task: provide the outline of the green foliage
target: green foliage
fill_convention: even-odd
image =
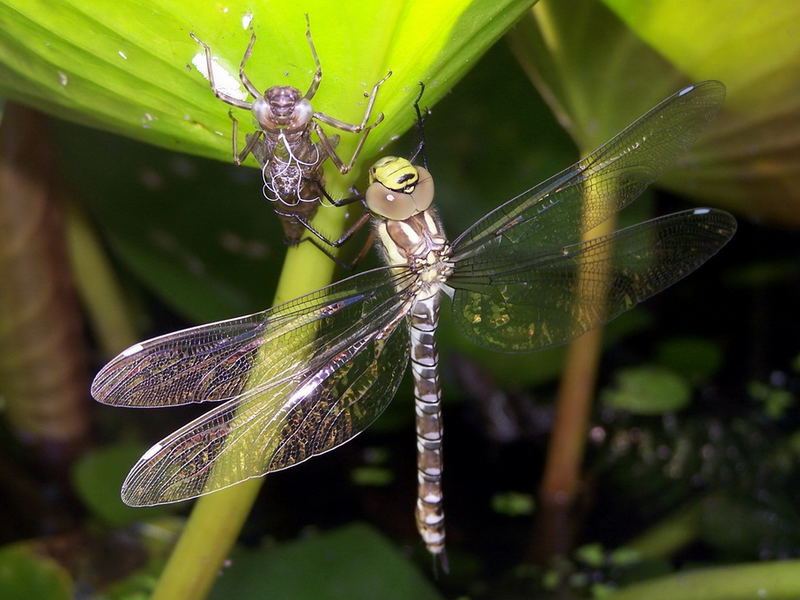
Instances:
[[[533,17],[511,32],[512,46],[517,58],[584,152],[616,132],[638,114],[688,82],[710,79],[722,80],[728,87],[728,98],[722,115],[712,126],[707,136],[681,159],[681,164],[658,183],[692,198],[738,210],[785,227],[800,225],[800,171],[797,167],[800,147],[796,133],[800,92],[795,80],[800,64],[797,36],[787,34],[787,27],[798,19],[798,4],[789,0],[769,0],[765,2],[715,0],[698,4],[672,0],[643,1],[637,0],[567,0],[539,3],[532,11]]]
[[[90,131],[62,123],[57,132],[65,151],[64,159],[71,182],[86,200],[89,210],[114,252],[136,278],[154,292],[166,304],[192,322],[209,322],[261,310],[267,307],[281,269],[281,257],[285,250],[280,226],[270,204],[260,193],[261,179],[258,172],[148,146],[100,132]]]
[[[0,550],[0,598],[14,599],[33,598],[40,600],[68,600],[74,597],[74,588],[72,580],[68,573],[52,559],[42,556],[38,556],[30,550],[20,546],[6,546]]]
[[[704,542],[716,548],[720,555],[731,557],[747,557],[768,556],[774,553],[781,554],[792,548],[797,538],[800,521],[797,511],[787,506],[789,510],[776,513],[775,508],[746,495],[726,496],[719,494],[708,498],[703,502],[702,538]],[[735,523],[735,527],[730,526]]]
[[[575,558],[589,567],[594,567],[596,568],[602,566],[606,560],[605,553],[601,545],[596,543],[583,545],[575,550]]]
[[[120,498],[120,489],[125,476],[132,466],[145,450],[141,445],[127,442],[120,442],[91,451],[83,455],[73,468],[73,480],[75,489],[81,499],[91,511],[108,525],[117,527],[169,511],[166,507],[140,509],[126,506]]]
[[[601,398],[606,407],[642,415],[652,415],[681,410],[690,402],[691,388],[684,378],[664,368],[651,366],[623,369],[617,373],[614,386],[603,391]]]
[[[790,0],[772,0],[754,3],[749,0],[715,0],[699,3],[687,3],[676,0],[641,2],[637,0],[604,0],[631,33],[637,36],[681,73],[694,80],[712,78],[724,81],[728,88],[727,108],[705,144],[695,153],[704,166],[696,178],[686,179],[683,172],[669,179],[669,184],[683,193],[698,195],[784,226],[796,227],[800,221],[797,158],[800,149],[796,135],[800,89],[796,84],[796,75],[800,66],[800,38],[787,32],[787,25],[800,19],[800,5]]]
[[[392,482],[394,478],[393,472],[387,468],[372,466],[362,466],[353,470],[351,474],[352,481],[357,485],[362,485],[382,487],[386,486]]]
[[[412,116],[407,109],[418,81],[429,81],[431,103],[443,95],[466,70],[471,62],[491,45],[531,2],[527,0],[507,0],[502,2],[450,0],[433,4],[417,1],[390,4],[374,1],[333,4],[319,0],[303,3],[273,2],[256,6],[244,0],[234,0],[223,5],[210,3],[191,4],[181,0],[162,0],[148,6],[129,2],[60,2],[56,10],[43,1],[7,1],[0,3],[0,19],[4,25],[0,39],[0,93],[58,116],[180,151],[230,160],[228,109],[213,96],[205,78],[195,69],[202,60],[201,48],[189,37],[190,30],[211,47],[233,79],[249,39],[249,25],[259,38],[247,73],[260,89],[274,84],[290,84],[306,90],[314,69],[305,37],[305,14],[309,15],[315,42],[326,75],[315,100],[316,109],[346,121],[357,122],[363,110],[365,92],[390,69],[395,73],[382,90],[377,108],[388,116],[384,124],[368,142],[367,155],[411,124]],[[345,147],[355,143],[349,139],[341,141]]]
[[[765,414],[769,417],[775,419],[784,417],[789,409],[795,405],[796,399],[792,393],[788,390],[769,385],[763,382],[753,381],[748,387],[748,391],[751,397],[763,403]]]
[[[658,344],[656,355],[657,363],[692,381],[708,379],[716,373],[722,364],[723,356],[722,351],[718,344],[711,340],[697,337],[668,338]]]
[[[535,508],[536,503],[534,498],[531,494],[512,491],[494,493],[491,499],[492,508],[496,513],[511,517],[523,516],[532,514]]]
[[[284,250],[279,226],[261,193],[259,172],[218,164],[231,161],[229,108],[214,97],[195,64],[200,49],[187,35],[191,29],[210,44],[222,67],[234,74],[250,35],[241,19],[251,13],[258,39],[249,71],[258,88],[283,82],[306,88],[313,68],[304,35],[307,10],[325,74],[314,107],[341,120],[358,120],[372,82],[394,69],[375,107],[388,117],[371,137],[360,170],[413,122],[410,103],[421,80],[429,84],[422,104],[434,107],[427,126],[429,160],[437,178],[437,200],[451,238],[491,208],[577,159],[574,145],[587,150],[689,80],[721,78],[731,90],[725,113],[706,143],[687,155],[670,185],[693,198],[722,203],[783,225],[797,225],[798,39],[787,34],[798,17],[796,3],[774,0],[759,3],[715,0],[707,3],[567,0],[543,5],[512,36],[514,51],[547,99],[538,99],[501,44],[483,62],[476,59],[524,10],[528,2],[362,3],[190,3],[174,0],[152,3],[0,0],[0,93],[64,118],[162,147],[156,148],[66,124],[58,125],[63,162],[75,194],[84,202],[126,274],[125,285],[137,295],[140,283],[186,320],[204,322],[267,308]],[[618,411],[604,411],[596,429],[606,428],[608,444],[597,449],[590,492],[603,494],[587,521],[602,542],[580,548],[563,572],[550,571],[537,585],[605,598],[612,586],[665,573],[682,548],[697,541],[704,559],[742,561],[758,556],[792,556],[800,539],[800,519],[789,491],[797,488],[798,435],[793,433],[796,402],[786,387],[757,382],[744,391],[735,380],[709,382],[724,372],[721,346],[707,339],[680,337],[654,344],[659,367],[622,370],[603,400]],[[218,598],[439,597],[427,580],[398,549],[370,529],[357,525],[271,547],[236,550],[214,593]],[[500,489],[534,489],[542,444],[479,444],[478,424],[458,422],[470,408],[453,401],[447,416],[463,447],[476,445],[490,464],[508,463],[522,482],[497,481],[466,464],[466,484],[453,478],[458,462],[479,459],[448,451],[448,482],[462,494],[449,495],[454,573],[471,563],[470,576],[438,582],[471,596],[500,598],[494,572],[521,570],[525,533],[496,527],[504,515],[528,515],[535,507],[531,495],[486,491],[484,477]],[[162,538],[161,555],[108,592],[114,598],[146,597],[154,589],[164,550],[175,530],[160,528],[147,510],[126,508],[119,500],[120,479],[143,450],[123,443],[87,455],[75,469],[75,488],[97,525],[107,528],[138,520]],[[797,564],[765,563],[674,575],[614,593],[620,599],[798,598]],[[51,561],[15,547],[0,552],[0,597],[71,598],[70,576]],[[560,369],[561,350],[523,357],[485,353],[448,331],[445,322],[441,350],[465,352],[485,366],[498,389],[525,388],[552,378]],[[608,538],[652,532],[657,518],[702,503],[702,517],[667,522],[658,562],[637,551],[608,550]],[[765,259],[730,275],[751,287],[794,281],[798,262],[790,252],[780,260]],[[353,471],[353,481],[394,491],[402,480],[379,459]],[[373,435],[407,426],[413,417],[404,388]],[[288,537],[301,526],[280,521],[293,507],[280,505],[277,513],[255,513],[248,527],[259,537],[265,520]],[[646,309],[625,315],[605,333],[610,342],[651,322]],[[413,481],[397,495],[408,510],[391,519],[385,531],[412,530]],[[484,540],[468,528],[481,520],[462,508],[476,498],[488,514]],[[344,502],[330,489],[311,485],[304,493]],[[736,310],[727,304],[706,306],[698,299],[696,308],[710,314]],[[179,569],[204,569],[216,578],[217,568],[187,559]],[[767,367],[760,349],[738,349],[745,357]],[[391,150],[403,155],[416,144],[413,133]],[[268,502],[283,501],[280,474]],[[747,394],[761,403],[751,414],[743,409]],[[448,402],[458,395],[452,377],[445,392]],[[507,597],[536,597],[528,587]],[[692,395],[697,385],[697,404],[683,413]],[[744,327],[741,311],[728,330]],[[230,515],[222,510],[211,518],[225,521]],[[114,419],[139,422],[127,412]],[[241,112],[242,133],[251,129]]]
[[[797,590],[800,586],[800,564],[797,560],[768,563],[739,564],[726,567],[709,569],[700,569],[660,578],[624,588],[608,597],[612,600],[673,600],[677,598],[684,600],[751,600],[755,598],[766,598],[780,600],[792,600],[797,597]]]
[[[322,600],[348,598],[354,600],[380,598],[388,600],[435,599],[441,598],[431,585],[390,543],[368,526],[360,524],[354,524],[336,530],[298,540],[281,546],[234,553],[230,567],[226,568],[211,595],[211,599],[244,598],[285,598]]]

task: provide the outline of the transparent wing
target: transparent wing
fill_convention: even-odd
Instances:
[[[582,233],[600,224],[634,200],[652,182],[656,179],[693,143],[705,124],[715,116],[724,99],[725,88],[719,81],[705,81],[683,89],[660,103],[609,141],[580,161],[493,210],[463,233],[453,244],[455,261],[462,260],[476,254],[495,253],[508,259],[517,252],[528,253],[578,242]]]
[[[155,444],[134,466],[123,485],[122,498],[129,505],[141,506],[180,501],[231,486],[241,481],[291,466],[344,443],[362,431],[383,411],[395,394],[408,360],[408,334],[404,322],[410,299],[403,289],[414,278],[406,269],[380,269],[359,275],[274,309],[245,318],[191,329],[142,344],[142,348],[114,360],[125,362],[140,353],[139,367],[133,371],[144,382],[140,371],[144,356],[158,356],[158,363],[163,363],[165,343],[177,363],[196,351],[193,341],[219,337],[220,326],[248,320],[261,322],[259,354],[251,356],[249,372],[256,384],[246,381],[236,396]],[[224,364],[219,371],[201,352],[208,368],[204,375],[175,380],[169,389],[176,389],[175,382],[182,381],[194,390],[197,379],[210,378],[231,371]],[[233,346],[250,348],[241,338],[256,339],[250,329],[245,334],[239,333]]]
[[[736,220],[726,212],[709,209],[695,209],[661,217],[587,241],[505,259],[491,254],[485,258],[475,257],[456,263],[454,273],[446,284],[456,289],[453,300],[453,309],[459,328],[475,343],[494,350],[519,352],[536,350],[564,343],[612,319],[647,298],[670,286],[696,269],[728,242],[736,230]]]
[[[114,406],[141,407],[172,406],[198,402],[230,400],[251,389],[297,374],[304,368],[313,368],[313,358],[331,346],[332,340],[351,334],[356,324],[362,324],[363,313],[378,306],[393,305],[397,290],[409,276],[404,270],[380,268],[350,278],[278,306],[255,314],[187,329],[157,337],[135,345],[121,353],[100,370],[91,385],[91,394],[97,401]],[[347,319],[353,320],[347,328]]]

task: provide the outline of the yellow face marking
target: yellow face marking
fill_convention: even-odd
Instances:
[[[377,182],[381,184],[388,189],[399,192],[408,193],[413,191],[414,187],[419,179],[419,175],[416,167],[410,163],[407,159],[393,156],[388,156],[380,159],[374,163],[369,172],[369,179],[371,184]]]

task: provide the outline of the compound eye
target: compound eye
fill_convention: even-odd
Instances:
[[[292,115],[292,127],[303,127],[310,121],[313,115],[313,109],[309,101],[303,98],[302,100],[298,101],[294,108]]]
[[[378,216],[389,220],[398,221],[407,219],[419,212],[416,207],[413,197],[409,194],[389,189],[378,181],[374,181],[367,189],[365,199],[368,209],[374,214]]]
[[[274,121],[273,114],[268,101],[264,97],[259,97],[253,102],[251,110],[256,120],[263,129],[274,129]]]
[[[412,191],[407,194],[412,198],[417,211],[420,212],[427,210],[432,204],[434,197],[434,183],[431,175],[424,167],[416,167],[417,182]]]

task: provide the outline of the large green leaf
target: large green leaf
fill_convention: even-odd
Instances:
[[[0,597],[9,599],[16,598],[36,598],[42,600],[66,600],[74,597],[74,585],[68,572],[53,560],[44,556],[38,556],[32,551],[20,545],[3,547],[0,551]]]
[[[235,75],[249,39],[250,25],[259,37],[247,72],[258,88],[287,83],[305,89],[315,69],[306,40],[304,14],[308,14],[325,74],[314,107],[344,121],[358,122],[373,83],[392,69],[394,74],[381,90],[377,108],[386,113],[387,120],[370,140],[374,149],[412,123],[409,107],[419,81],[429,82],[428,103],[438,99],[530,4],[532,0],[479,1],[451,0],[434,3],[415,1],[387,3],[376,0],[334,3],[316,0],[303,3],[233,0],[224,4],[166,0],[156,2],[71,0],[54,4],[41,0],[6,0],[0,3],[0,93],[61,117],[183,151],[230,160],[228,107],[213,97],[206,79],[195,67],[203,64],[202,49],[189,36],[190,30],[208,44],[235,86]],[[345,148],[355,142],[348,136],[341,144]]]
[[[641,2],[637,0],[604,0],[633,32],[693,80],[713,78],[723,81],[729,87],[725,111],[702,147],[702,167],[694,181],[685,181],[682,174],[669,179],[670,186],[686,193],[694,193],[732,207],[753,217],[766,219],[783,226],[800,226],[800,87],[797,82],[800,71],[800,40],[796,26],[800,19],[800,4],[793,0],[713,0],[697,3],[668,0]]]
[[[211,598],[285,598],[321,600],[347,598],[352,600],[377,598],[400,600],[436,599],[441,597],[420,573],[377,532],[365,525],[357,524],[273,548],[242,552],[234,556],[231,567],[225,570],[213,591]]]
[[[0,93],[31,104],[54,115],[180,151],[231,161],[229,106],[215,98],[197,64],[204,68],[202,48],[188,36],[191,30],[210,45],[222,68],[234,77],[250,37],[249,24],[259,35],[247,71],[259,89],[281,83],[307,88],[315,68],[305,36],[307,12],[323,69],[323,80],[313,103],[316,109],[344,121],[359,121],[373,83],[391,69],[395,72],[380,91],[376,111],[383,111],[387,118],[370,136],[359,168],[411,124],[419,80],[428,83],[424,103],[432,106],[533,1],[450,0],[435,4],[413,1],[388,4],[375,1],[333,3],[318,1],[303,3],[234,1],[229,3],[69,1],[56,5],[30,0],[0,0]],[[258,173],[236,173],[161,151],[138,150],[129,143],[69,128],[63,141],[68,169],[79,181],[108,240],[129,265],[173,307],[199,321],[234,315],[263,307],[277,276],[265,263],[274,264],[283,252],[280,233],[261,194]],[[343,211],[320,210],[317,223],[321,230],[334,236]],[[343,133],[339,150],[347,157],[357,137]],[[247,111],[236,110],[242,134],[251,128]],[[346,183],[328,173],[337,190],[345,190],[357,172]]]
[[[653,579],[626,587],[608,596],[608,600],[748,600],[756,598],[768,598],[772,600],[795,600],[800,594],[800,564],[795,560],[739,564],[718,568],[701,569]]]
[[[605,5],[597,0],[545,0],[532,9],[530,17],[512,33],[512,47],[531,78],[584,151],[591,149],[657,102],[693,80],[720,79],[728,86],[729,95],[722,115],[710,128],[707,136],[681,160],[680,167],[666,176],[664,183],[677,191],[783,225],[800,225],[800,160],[800,91],[792,74],[800,69],[800,42],[785,29],[797,19],[798,5],[789,0],[686,3],[674,0],[608,0]]]
[[[82,199],[116,255],[133,274],[171,308],[192,322],[206,322],[253,312],[266,308],[278,277],[284,248],[281,229],[270,204],[260,193],[261,180],[258,171],[240,168],[203,158],[185,155],[70,124],[60,124],[57,131],[69,182]]]

